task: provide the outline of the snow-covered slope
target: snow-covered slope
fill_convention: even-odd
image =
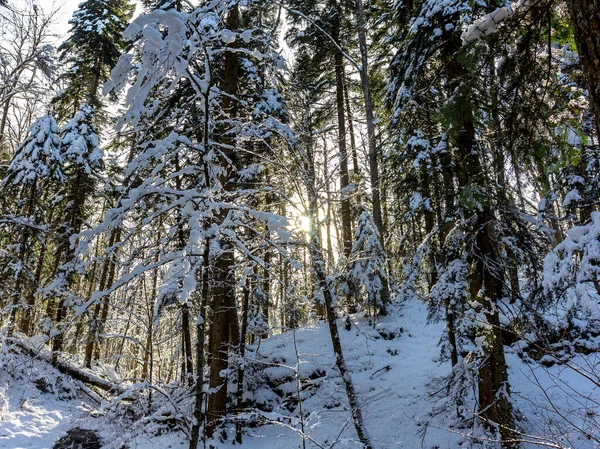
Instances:
[[[88,419],[91,407],[75,395],[76,387],[69,378],[62,376],[46,363],[33,360],[27,356],[2,353],[0,359],[0,448],[12,449],[31,448],[39,449],[52,448],[57,439],[72,428],[84,424]]]
[[[452,427],[452,409],[439,412],[444,394],[431,395],[440,388],[439,380],[450,373],[450,361],[440,361],[438,342],[443,332],[443,323],[428,324],[426,306],[416,301],[407,303],[393,312],[374,328],[363,318],[353,317],[350,330],[344,329],[344,320],[338,321],[344,351],[363,409],[368,430],[375,448],[436,449],[452,449],[471,446],[474,441],[463,429]],[[343,385],[335,368],[333,352],[326,323],[320,324],[274,336],[250,348],[247,366],[248,392],[245,398],[248,407],[237,416],[246,420],[243,447],[253,449],[279,449],[302,448],[302,426],[304,430],[306,448],[360,448],[350,418]],[[571,366],[557,365],[547,368],[536,363],[524,363],[515,349],[507,348],[513,397],[522,419],[523,438],[529,441],[542,437],[552,444],[557,441],[576,449],[597,449],[593,442],[584,436],[585,432],[597,432],[600,395],[592,379],[587,379],[576,371],[577,366],[589,370],[600,363],[597,355],[579,356],[571,360]],[[175,432],[154,437],[107,421],[107,417],[91,418],[91,407],[76,399],[59,400],[55,394],[43,393],[23,377],[7,376],[7,367],[3,366],[1,380],[9,399],[0,413],[0,448],[50,448],[68,429],[76,426],[97,430],[107,448],[120,446],[125,442],[130,449],[170,448],[187,447],[186,436]],[[220,449],[240,447],[234,443],[234,423],[207,444]],[[38,365],[28,367],[30,378],[40,378]],[[302,414],[298,398],[299,387],[302,399]],[[563,414],[573,422],[569,423],[558,415]],[[530,444],[523,446],[528,449],[536,446]]]
[[[417,448],[425,441],[425,447],[456,447],[459,437],[438,429],[430,428],[424,434],[422,422],[432,405],[428,395],[428,384],[434,377],[446,375],[451,371],[449,363],[440,364],[438,342],[443,329],[441,324],[426,325],[425,305],[414,302],[393,313],[374,328],[365,320],[354,320],[350,331],[344,329],[342,319],[338,323],[346,359],[362,404],[367,427],[374,445],[380,448],[404,447]],[[314,442],[327,447],[335,443],[335,447],[359,447],[349,415],[349,409],[343,385],[335,368],[333,352],[326,323],[322,323],[311,328],[299,330],[295,333],[302,377],[317,377],[310,374],[318,369],[325,370],[324,376],[312,380],[315,386],[304,391],[303,411],[306,417],[305,432]],[[267,360],[278,361],[295,368],[294,333],[289,332],[274,337],[262,343],[260,351]],[[297,432],[287,431],[272,424],[270,429],[260,428],[255,434],[270,434],[272,441],[266,446],[263,438],[248,439],[248,447],[282,449],[297,446],[301,437]],[[266,370],[269,376],[293,375],[294,370],[274,366]],[[256,394],[267,394],[275,379],[270,379]],[[295,394],[295,380],[282,385]],[[278,413],[287,414],[284,406],[274,411],[273,418]]]

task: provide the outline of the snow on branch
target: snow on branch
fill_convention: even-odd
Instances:
[[[465,46],[476,41],[482,37],[490,35],[495,33],[500,25],[508,18],[519,12],[528,12],[539,0],[519,0],[507,6],[501,7],[492,12],[487,14],[476,20],[462,33],[461,38]]]

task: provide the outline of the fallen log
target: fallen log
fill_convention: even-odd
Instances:
[[[120,395],[124,394],[126,390],[122,387],[96,375],[93,373],[72,365],[66,361],[58,359],[53,360],[51,352],[30,347],[24,342],[14,337],[6,340],[18,350],[32,357],[45,362],[54,366],[58,371],[84,383],[108,392],[112,392]]]

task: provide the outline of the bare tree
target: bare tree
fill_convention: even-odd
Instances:
[[[54,49],[51,43],[53,37],[51,29],[56,13],[56,9],[46,12],[33,3],[29,3],[22,9],[13,6],[0,10],[0,33],[3,37],[0,41],[0,157],[5,160],[10,156],[8,152],[14,145],[13,139],[20,139],[22,130],[29,125],[22,122],[24,118],[33,117],[37,114],[30,110],[38,108],[44,103],[39,99],[46,97],[48,90],[48,81],[52,80],[54,69]]]

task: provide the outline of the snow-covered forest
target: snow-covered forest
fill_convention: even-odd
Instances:
[[[160,448],[341,449],[600,449],[600,0],[79,0],[0,0],[0,448],[73,449],[143,449]],[[68,28],[60,27],[61,16],[69,16]]]

